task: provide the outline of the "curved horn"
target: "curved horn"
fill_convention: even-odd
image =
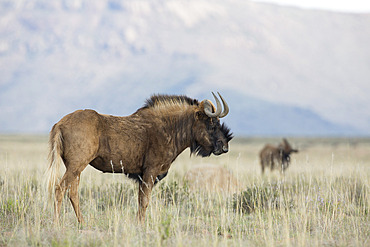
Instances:
[[[214,93],[212,92],[213,95],[216,101],[217,106],[216,111],[215,113],[212,112],[212,108],[211,104],[207,99],[205,102],[204,106],[204,110],[205,114],[209,117],[218,117],[221,113],[221,109],[222,107],[220,102]]]
[[[228,105],[221,95],[220,95],[219,91],[218,94],[222,101],[224,110],[223,111],[219,116],[219,118],[223,118],[224,117],[229,113],[229,109]]]

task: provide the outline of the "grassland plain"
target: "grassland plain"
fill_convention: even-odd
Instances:
[[[292,157],[291,165],[283,177],[276,171],[261,175],[258,157],[258,152],[266,142],[277,143],[280,139],[249,138],[233,140],[230,144],[230,152],[223,156],[206,158],[190,157],[188,150],[177,158],[172,166],[168,176],[154,188],[147,214],[147,219],[144,225],[138,225],[136,221],[137,199],[137,185],[121,174],[103,174],[89,166],[82,174],[80,186],[81,208],[86,224],[79,227],[69,200],[65,197],[62,208],[60,227],[54,227],[52,205],[46,205],[46,196],[43,189],[43,179],[47,164],[47,136],[8,136],[2,135],[0,139],[0,246],[190,246],[366,246],[370,246],[370,217],[369,213],[370,167],[370,139],[358,139],[334,138],[330,139],[306,138],[289,139],[293,146],[299,148],[300,152]],[[184,176],[193,166],[206,163],[229,169],[239,182],[235,192],[209,191],[203,188],[191,189]]]

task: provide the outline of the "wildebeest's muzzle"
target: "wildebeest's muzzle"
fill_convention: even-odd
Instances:
[[[213,154],[216,155],[220,155],[229,151],[229,147],[228,145],[229,141],[233,138],[233,135],[228,127],[223,123],[220,127],[217,137],[216,142],[214,145],[214,149]]]
[[[219,140],[219,141],[216,142],[216,144],[215,148],[213,152],[214,155],[220,155],[224,153],[227,153],[228,151],[228,143],[225,142],[225,143]]]

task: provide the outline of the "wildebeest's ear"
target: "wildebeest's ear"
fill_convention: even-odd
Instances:
[[[202,120],[206,118],[207,117],[204,112],[203,112],[199,110],[198,109],[195,113],[195,118],[198,120]]]
[[[211,101],[207,100],[202,100],[204,101],[200,102],[199,107],[198,109],[204,113],[208,117],[215,117],[221,112],[217,113],[216,112],[216,108]],[[212,116],[209,114],[216,114],[216,116]],[[221,110],[221,106],[219,110],[220,112]]]
[[[205,106],[204,105],[206,101],[205,100],[201,102],[197,108],[196,111],[195,115],[196,119],[203,120],[207,118],[208,118],[208,117],[205,112],[204,109]]]
[[[288,142],[286,138],[283,138],[283,142],[286,148],[288,149],[292,149],[290,144]]]
[[[291,152],[296,152],[296,153],[300,151],[297,149],[292,149]]]

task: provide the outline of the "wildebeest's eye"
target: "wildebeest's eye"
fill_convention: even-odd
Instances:
[[[219,125],[220,125],[218,121],[216,120],[211,119],[208,124],[208,129],[214,131],[216,130]]]
[[[208,125],[208,130],[214,131],[215,129],[215,125],[211,124]]]

